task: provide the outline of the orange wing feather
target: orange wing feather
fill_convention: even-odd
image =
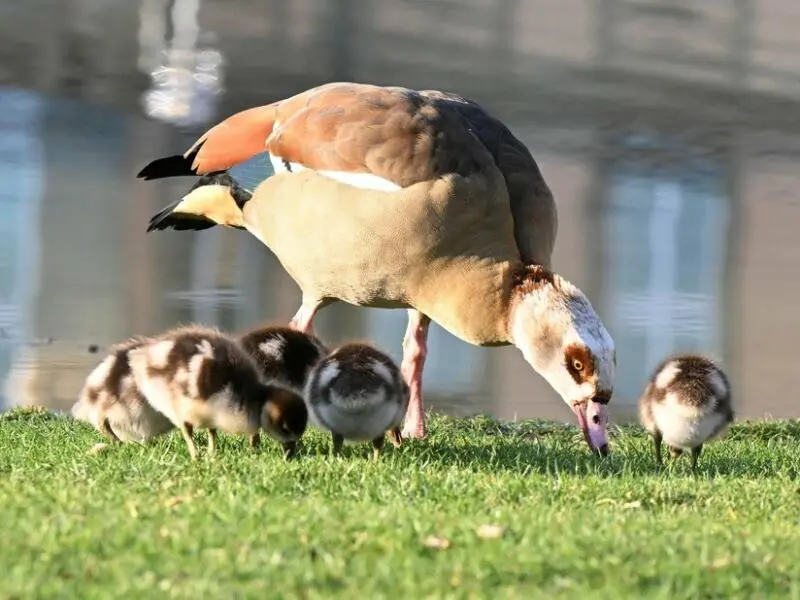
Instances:
[[[493,165],[493,159],[470,130],[468,122],[458,113],[412,90],[348,83],[333,83],[313,89],[286,100],[278,105],[275,128],[266,145],[271,154],[316,170],[330,170],[359,173],[371,173],[403,187],[450,173],[467,174]]]
[[[402,187],[450,173],[467,174],[493,165],[493,159],[471,130],[469,122],[441,98],[407,89],[351,83],[332,83],[316,87],[281,101],[240,112],[219,123],[201,136],[183,156],[191,161],[192,172],[199,175],[226,170],[266,150],[278,157],[313,169],[375,174]]]
[[[266,150],[266,140],[272,132],[278,103],[252,108],[235,114],[213,127],[201,136],[184,155],[187,159],[196,151],[192,166],[195,172],[200,175],[228,169],[251,158],[257,154]]]

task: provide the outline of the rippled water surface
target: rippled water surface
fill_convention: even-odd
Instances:
[[[299,291],[268,250],[245,232],[221,230],[144,234],[149,216],[187,191],[186,179],[143,183],[134,176],[151,158],[183,151],[210,123],[242,108],[266,103],[328,80],[352,80],[451,90],[476,99],[500,117],[531,148],[558,200],[560,227],[554,266],[586,291],[617,341],[620,374],[613,406],[619,421],[627,418],[649,371],[667,353],[681,349],[701,350],[723,358],[733,380],[740,417],[800,417],[800,384],[792,359],[800,324],[796,295],[800,287],[800,61],[800,9],[790,0],[674,4],[649,0],[567,0],[558,6],[537,0],[260,1],[186,0],[1,0],[0,7],[0,347],[1,407],[38,403],[64,409],[72,403],[87,372],[99,359],[86,348],[193,320],[238,330],[262,320],[287,321],[298,307]],[[482,349],[468,346],[434,326],[425,376],[428,404],[453,413],[489,412],[501,417],[571,418],[566,407],[512,348]],[[321,313],[318,331],[328,339],[368,336],[399,358],[406,313],[334,306]]]

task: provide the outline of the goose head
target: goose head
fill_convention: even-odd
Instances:
[[[616,354],[613,340],[586,296],[574,285],[540,265],[526,265],[514,273],[509,317],[509,334],[512,342],[522,353],[527,362],[549,383],[574,412],[585,439],[591,450],[604,455],[609,452],[607,433],[608,415],[607,406],[613,394],[616,365]]]

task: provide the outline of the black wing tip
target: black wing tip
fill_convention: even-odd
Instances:
[[[165,229],[170,227],[169,221],[173,211],[178,205],[180,201],[178,201],[167,206],[150,218],[147,229],[148,233],[152,231]]]
[[[181,154],[164,157],[154,160],[149,163],[137,174],[137,178],[148,180],[181,176],[196,176],[197,172],[193,167],[194,160],[205,142],[203,141],[197,145],[195,149],[186,156]]]
[[[137,178],[148,180],[181,176],[192,176],[197,175],[192,167],[193,158],[181,155],[175,155],[157,159],[152,161],[148,164],[137,174]]]

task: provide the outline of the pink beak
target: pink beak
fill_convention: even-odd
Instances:
[[[609,446],[607,436],[607,426],[608,418],[606,405],[591,401],[586,402],[578,402],[573,404],[572,408],[585,439],[591,450],[604,456],[609,453]]]

